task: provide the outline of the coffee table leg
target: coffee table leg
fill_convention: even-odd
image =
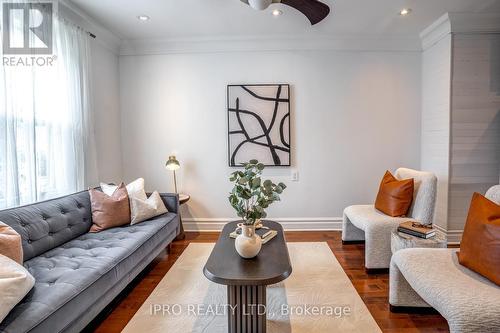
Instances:
[[[266,286],[253,286],[238,285],[234,286],[227,286],[228,306],[228,333],[266,333]]]

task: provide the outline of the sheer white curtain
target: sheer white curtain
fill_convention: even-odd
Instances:
[[[85,31],[61,18],[54,17],[53,26],[53,52],[56,57],[52,66],[1,66],[0,71],[0,209],[47,199],[84,189],[88,186],[96,183],[97,176],[90,90],[90,53],[89,36]]]

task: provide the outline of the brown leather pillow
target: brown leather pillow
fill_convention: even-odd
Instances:
[[[110,197],[108,195],[98,190],[94,189],[89,190],[92,212],[92,220],[93,224],[91,227],[90,232],[99,232],[106,229],[123,225],[130,223],[130,214],[129,197],[125,186],[122,182]]]
[[[414,190],[414,178],[402,180],[397,179],[387,170],[380,184],[379,192],[378,192],[375,203],[375,208],[388,215],[394,217],[405,216],[407,213],[412,203]]]
[[[0,254],[1,254],[13,260],[22,265],[23,263],[23,253],[21,236],[12,228],[8,225],[0,221]]]
[[[480,274],[487,278],[496,284],[500,286],[500,206],[478,193],[474,193],[470,206],[466,223],[458,255],[459,263]]]

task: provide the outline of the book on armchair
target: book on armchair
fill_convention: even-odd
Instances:
[[[407,221],[400,224],[397,230],[400,232],[414,236],[427,239],[428,238],[432,237],[435,235],[436,231],[432,226],[426,226],[414,221]]]

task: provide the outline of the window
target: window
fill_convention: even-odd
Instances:
[[[0,209],[48,199],[84,189],[89,183],[95,172],[95,148],[93,144],[92,125],[89,91],[89,79],[90,47],[87,32],[61,18],[53,17],[53,52],[56,57],[50,66],[47,61],[42,65],[0,66]],[[19,27],[19,23],[10,26]]]

